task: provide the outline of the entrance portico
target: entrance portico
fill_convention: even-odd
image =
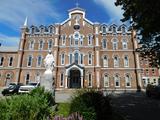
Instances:
[[[84,73],[83,75],[84,70],[85,69],[81,66],[75,63],[72,64],[66,67],[66,73],[65,77],[66,75],[65,80],[65,88],[83,88],[83,81],[84,83],[83,78]]]

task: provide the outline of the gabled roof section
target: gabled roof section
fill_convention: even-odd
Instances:
[[[73,63],[68,66],[65,67],[68,68],[69,68],[75,65],[76,66],[79,68],[84,69],[84,67],[83,67],[78,64],[76,64],[75,62]]]
[[[76,8],[73,8],[67,11],[70,12],[77,10],[85,12],[85,9],[83,9],[79,7],[74,7]]]

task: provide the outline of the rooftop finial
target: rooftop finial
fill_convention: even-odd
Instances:
[[[77,9],[79,6],[78,0],[77,0],[76,5]]]
[[[27,26],[28,18],[27,16],[24,23],[24,27],[26,27]]]

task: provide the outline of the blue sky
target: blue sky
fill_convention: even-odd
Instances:
[[[117,24],[121,24],[120,19],[122,18],[122,14],[123,12],[120,7],[116,7],[114,4],[115,0],[0,0],[0,42],[2,42],[2,45],[7,46],[17,46],[19,42],[20,38],[20,28],[24,23],[26,16],[28,17],[28,26],[32,25],[36,25],[38,26],[42,24],[44,25],[48,25],[54,23],[60,23],[67,19],[68,15],[68,10],[75,7],[77,2],[78,1],[80,7],[86,10],[86,18],[93,22],[97,22],[110,24],[114,23]]]

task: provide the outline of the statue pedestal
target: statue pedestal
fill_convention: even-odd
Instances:
[[[51,70],[46,70],[44,73],[40,83],[41,86],[45,88],[46,92],[47,91],[53,92],[54,91],[53,84],[53,74]]]

